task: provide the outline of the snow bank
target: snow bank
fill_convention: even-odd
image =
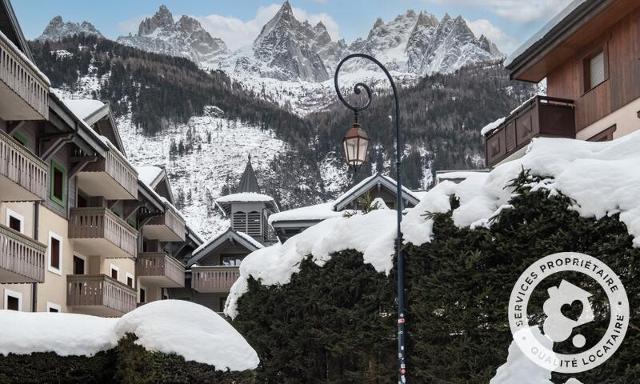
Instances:
[[[506,117],[501,117],[493,122],[488,124],[482,128],[480,132],[482,136],[485,136],[490,133],[497,128],[502,124],[503,124],[506,119]]]
[[[147,304],[119,318],[103,318],[85,315],[64,313],[34,313],[11,311],[0,311],[0,353],[6,355],[10,353],[21,354],[29,354],[35,352],[54,352],[62,356],[76,355],[92,356],[101,351],[112,349],[126,333],[134,333],[139,339],[135,342],[148,350],[181,355],[185,359],[215,366],[219,370],[241,371],[255,369],[259,362],[257,354],[237,331],[216,313],[203,306],[186,301],[164,300]]]
[[[576,202],[571,208],[584,217],[600,218],[618,213],[634,239],[634,246],[640,248],[640,179],[640,130],[611,142],[588,142],[570,139],[548,138],[534,139],[522,158],[502,164],[488,173],[473,173],[458,184],[444,180],[422,196],[420,203],[412,209],[408,209],[403,221],[403,234],[406,242],[419,245],[431,240],[433,222],[425,213],[447,212],[451,209],[449,199],[452,194],[460,200],[460,206],[451,212],[454,223],[460,227],[489,226],[492,218],[502,210],[508,209],[513,190],[506,186],[524,169],[530,170],[532,174],[548,178],[532,187],[549,190],[551,194],[561,192]],[[250,275],[267,285],[284,284],[289,282],[291,275],[299,270],[299,262],[310,253],[318,265],[326,262],[332,252],[353,248],[364,254],[364,261],[371,264],[380,272],[389,272],[392,264],[395,215],[394,210],[379,210],[368,214],[328,219],[291,238],[287,242],[262,249],[250,254],[240,265],[240,277],[232,287],[224,313],[232,317],[237,316],[237,300],[247,289],[247,280]]]
[[[551,372],[537,365],[526,356],[522,352],[514,341],[509,347],[509,351],[506,363],[497,369],[496,374],[490,381],[489,384],[553,384],[551,381]],[[544,340],[547,347],[552,348],[552,341],[539,334],[539,340]]]
[[[81,119],[84,120],[100,109],[104,107],[105,104],[99,100],[91,99],[62,99],[63,103],[77,116]]]
[[[163,169],[157,166],[153,166],[143,165],[145,166],[140,166],[134,167],[138,173],[139,179],[146,184],[150,186],[157,177],[162,173]]]

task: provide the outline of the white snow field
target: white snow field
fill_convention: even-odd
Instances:
[[[54,352],[61,356],[92,356],[99,352],[114,348],[122,337],[128,333],[135,334],[139,340],[135,342],[150,351],[178,354],[187,360],[212,365],[218,370],[242,371],[255,369],[259,362],[257,354],[241,335],[220,316],[206,307],[186,301],[172,300],[163,300],[149,303],[126,314],[120,318],[105,318],[69,313],[23,312],[0,310],[0,354],[30,354],[36,352]]]
[[[640,131],[609,142],[589,142],[570,139],[546,138],[534,139],[522,158],[500,165],[488,173],[478,173],[457,184],[445,180],[423,195],[421,201],[415,208],[407,210],[403,222],[404,242],[420,245],[431,240],[433,222],[424,213],[443,213],[450,210],[449,196],[456,194],[461,205],[452,212],[454,223],[460,227],[489,227],[494,216],[504,209],[508,209],[513,190],[506,186],[524,169],[530,170],[531,174],[544,177],[544,181],[531,185],[535,189],[546,189],[552,195],[560,192],[576,201],[571,208],[582,216],[598,218],[618,213],[634,239],[634,246],[640,246],[640,185]],[[292,274],[298,272],[301,260],[310,254],[319,266],[329,260],[333,252],[354,249],[363,253],[364,260],[380,272],[389,273],[393,263],[395,228],[395,212],[391,210],[378,210],[370,213],[328,219],[291,238],[283,244],[278,244],[255,251],[244,259],[240,267],[240,277],[232,287],[226,304],[225,313],[233,318],[238,314],[237,301],[248,289],[247,281],[251,276],[265,285],[287,284]]]

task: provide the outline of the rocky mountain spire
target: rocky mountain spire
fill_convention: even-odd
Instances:
[[[138,35],[147,35],[152,33],[158,28],[170,28],[174,25],[174,21],[173,16],[169,10],[165,5],[161,5],[156,13],[151,18],[147,18],[142,21],[139,27]]]
[[[58,41],[66,37],[69,37],[80,34],[90,35],[94,35],[102,38],[103,36],[95,27],[94,25],[88,22],[84,21],[82,23],[70,22],[65,22],[61,16],[55,16],[45,28],[42,34],[36,39],[39,41]]]

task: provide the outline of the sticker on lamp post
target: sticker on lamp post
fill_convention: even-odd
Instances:
[[[520,276],[511,293],[508,311],[510,328],[516,343],[521,350],[529,359],[545,369],[561,373],[577,373],[587,371],[600,365],[612,356],[620,346],[626,333],[629,322],[629,304],[625,289],[618,276],[605,264],[596,258],[580,253],[567,252],[549,255],[533,263]],[[594,337],[589,328],[597,319],[592,301],[597,290],[605,294],[607,303],[597,307],[606,310],[598,312],[600,319],[608,320],[606,329],[600,337]],[[529,313],[529,302],[534,294],[545,301],[536,313]],[[543,281],[551,277],[562,280],[557,284],[549,286],[546,291],[536,289]],[[553,352],[556,344],[562,345],[564,352]],[[539,320],[539,324],[530,324],[530,320]]]

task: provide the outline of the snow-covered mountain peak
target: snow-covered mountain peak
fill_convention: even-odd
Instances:
[[[45,28],[42,34],[36,39],[40,41],[58,41],[64,38],[79,34],[92,35],[103,37],[103,35],[96,29],[94,25],[86,21],[81,23],[71,22],[65,22],[61,16],[55,16]]]
[[[212,60],[217,56],[229,52],[223,40],[212,36],[203,28],[199,21],[192,17],[184,15],[176,22],[172,14],[166,6],[161,5],[156,13],[150,18],[144,19],[140,24],[137,35],[131,36],[122,36],[118,38],[118,42],[147,51],[187,58],[201,65]]]
[[[164,29],[172,29],[174,26],[174,22],[173,15],[165,5],[161,5],[158,10],[151,18],[147,18],[143,20],[139,26],[138,35],[149,35],[155,32],[157,28]]]

